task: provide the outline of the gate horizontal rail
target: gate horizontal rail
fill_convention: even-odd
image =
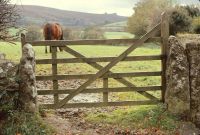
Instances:
[[[110,92],[132,92],[147,91],[157,91],[162,89],[162,87],[160,86],[150,86],[148,87],[125,87],[109,88],[94,88],[86,89],[82,92],[80,93],[95,93]],[[68,94],[72,93],[75,89],[58,90],[52,90],[48,89],[50,90],[38,90],[38,95],[45,95],[60,94]]]
[[[36,64],[52,64],[69,63],[78,63],[95,62],[108,62],[112,61],[115,57],[100,57],[88,58],[82,57],[84,58],[72,58],[60,59],[62,58],[54,59],[38,59],[36,60]],[[163,60],[161,59],[165,56],[163,55],[153,55],[149,56],[129,56],[122,60],[123,61],[142,61],[159,60]]]
[[[54,46],[59,47],[65,45],[106,45],[119,44],[117,45],[122,44],[130,44],[139,40],[140,39],[133,38],[135,39],[113,39],[97,40],[99,39],[91,40],[92,39],[88,40],[60,40],[62,41],[58,40],[51,40],[47,41],[49,40],[41,41],[27,41],[25,42],[29,43],[34,46]],[[161,38],[159,37],[151,37],[153,38],[149,38],[146,42],[161,42]]]
[[[156,71],[158,72],[140,72],[124,73],[109,73],[102,76],[99,78],[115,78],[130,77],[134,77],[149,76],[161,76],[162,72],[160,71]],[[81,75],[57,75],[51,76],[53,75],[40,76],[36,76],[36,80],[38,81],[45,80],[63,80],[78,79],[87,79],[93,76],[94,75],[96,74],[83,74]]]

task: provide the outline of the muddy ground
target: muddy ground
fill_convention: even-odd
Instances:
[[[95,123],[88,122],[85,118],[88,114],[111,112],[117,109],[123,109],[123,107],[104,107],[102,108],[83,108],[65,109],[49,110],[45,110],[42,114],[43,120],[47,123],[56,131],[55,135],[168,135],[166,133],[155,128],[147,129],[129,129],[116,125],[112,125],[100,123],[99,124]],[[80,94],[74,98],[69,102],[97,102],[102,101],[102,94]],[[74,89],[80,86],[83,82],[83,80],[71,80],[69,81],[63,81],[59,82],[60,88],[61,89]],[[179,130],[176,135],[194,135],[191,133],[200,133],[197,129],[188,124],[183,125]],[[38,96],[38,99],[39,103],[47,103],[45,104],[53,103],[53,96],[46,95],[44,96]],[[52,89],[52,83],[51,81],[48,81],[44,82],[37,82],[37,89]],[[94,88],[98,85],[95,84],[92,84],[92,86],[89,86]],[[64,98],[67,95],[62,95],[61,94],[60,99]],[[116,99],[117,98],[113,96],[115,95],[110,95],[110,98]]]
[[[102,124],[97,124],[91,123],[85,120],[85,118],[89,113],[91,114],[105,112],[110,112],[123,107],[106,107],[102,108],[82,108],[68,109],[46,110],[43,114],[42,112],[43,120],[56,130],[56,135],[151,135],[149,134],[156,135],[163,135],[164,133],[155,129],[139,129],[141,130],[127,129],[116,125]],[[102,101],[102,94],[80,94],[74,98],[69,102],[97,102]],[[69,81],[63,81],[59,82],[60,89],[74,89],[80,86],[83,82],[84,81],[78,80],[71,80]],[[43,96],[38,96],[38,99],[39,103],[44,103],[46,104],[53,103],[53,96],[45,95]],[[51,81],[48,81],[44,82],[37,82],[37,89],[52,89],[52,83]],[[92,86],[89,86],[94,88],[98,85],[95,84],[92,84]],[[61,94],[60,99],[64,98],[67,95],[62,95]]]

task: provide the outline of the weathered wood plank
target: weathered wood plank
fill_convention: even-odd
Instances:
[[[166,66],[168,50],[168,46],[169,30],[169,17],[167,13],[166,12],[162,14],[161,23],[161,34],[162,40],[161,51],[163,56],[164,56],[162,60],[162,64],[161,69],[163,71],[162,74],[161,85],[162,83],[162,101],[164,102],[165,97],[166,85]]]
[[[115,102],[107,102],[91,103],[70,103],[66,104],[61,108],[80,108],[87,107],[85,108],[98,107],[114,106],[128,106],[143,105],[152,105],[160,103],[162,101],[156,100],[147,100],[145,101],[131,101]],[[60,108],[60,107],[54,104],[42,104],[40,105],[42,108],[51,109],[56,109]]]
[[[139,72],[123,73],[108,73],[100,77],[101,78],[113,78],[117,79],[115,78],[130,77],[134,77],[149,76],[159,76],[163,73],[159,71],[154,71],[156,72]],[[62,80],[77,79],[87,79],[93,76],[94,75],[96,74],[83,74],[81,75],[61,75],[45,76],[36,76],[36,80],[38,81],[47,80]]]
[[[126,50],[116,58],[114,59],[107,65],[102,69],[96,73],[97,74],[93,76],[89,79],[83,84],[75,91],[69,95],[57,104],[59,108],[63,106],[70,100],[79,93],[81,92],[88,86],[98,78],[103,75],[107,72],[115,65],[120,61],[126,57],[135,49],[140,45],[145,42],[148,38],[152,37],[155,33],[156,32],[159,30],[160,32],[160,23],[149,32],[140,38],[139,40],[135,42]]]
[[[51,47],[52,51],[52,59],[57,59],[57,47]],[[52,76],[58,75],[57,74],[57,64],[52,64]],[[58,80],[54,78],[52,79],[53,81],[53,88],[54,90],[58,89]],[[54,104],[57,104],[59,102],[59,98],[58,94],[54,94]]]
[[[53,40],[47,41],[49,40],[41,41],[25,41],[28,43],[32,44],[34,46],[57,46],[57,47],[65,45],[105,45],[122,44],[132,44],[132,43],[137,41],[140,39],[110,39],[100,40],[94,39],[96,40],[55,40],[51,41]],[[159,37],[152,37],[154,38],[150,38],[145,42],[161,42],[161,38]]]
[[[108,78],[103,78],[103,87],[104,89],[108,88]],[[108,102],[108,92],[103,92],[103,102]]]
[[[110,92],[137,92],[152,91],[156,91],[161,90],[162,87],[160,86],[148,86],[144,87],[124,87],[108,88],[95,88],[85,89],[80,93],[95,93]],[[46,95],[61,94],[70,94],[74,91],[76,90],[74,89],[67,89],[65,90],[38,90],[38,95]]]
[[[88,58],[82,57],[84,58],[74,58],[58,59],[53,59],[55,60],[49,59],[40,59],[36,60],[36,63],[39,64],[53,64],[54,62],[54,64],[58,63],[56,64],[63,63],[78,63],[93,62],[108,62],[112,61],[112,60],[117,57],[100,57],[92,58]],[[163,56],[161,55],[153,55],[151,56],[129,56],[122,60],[123,61],[142,61],[157,60],[162,60]]]

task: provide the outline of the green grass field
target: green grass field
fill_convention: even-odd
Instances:
[[[152,106],[146,106],[130,107],[126,107],[119,109],[113,111],[108,113],[106,112],[94,114],[93,113],[89,113],[86,118],[86,122],[87,120],[93,124],[99,123],[102,125],[112,125],[112,127],[122,127],[127,130],[132,129],[138,130],[142,133],[139,135],[143,135],[141,130],[145,130],[148,134],[149,135],[175,135],[180,122],[179,118],[178,118],[174,115],[166,111],[163,110],[167,109],[162,105]]]
[[[108,39],[114,39],[123,38],[121,39],[130,38],[134,38],[134,35],[130,33],[126,32],[105,32],[104,35],[105,38]]]

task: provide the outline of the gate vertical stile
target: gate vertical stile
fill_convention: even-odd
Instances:
[[[163,103],[165,98],[166,85],[167,81],[166,83],[166,70],[167,64],[166,66],[167,59],[168,49],[168,45],[169,29],[169,18],[167,12],[163,12],[165,13],[162,13],[161,24],[161,41],[162,39],[161,46],[161,52],[163,57],[162,58],[162,63],[161,67],[162,75],[161,81],[162,89],[161,93],[163,94],[161,94],[162,98],[161,96]]]
[[[57,63],[55,63],[57,58],[57,47],[53,46],[52,47],[52,62],[53,60],[52,67],[52,75],[54,79],[53,80],[53,89],[54,91],[58,90],[58,80],[56,79],[57,71]],[[59,98],[58,94],[54,94],[54,104],[57,104],[59,102]]]
[[[23,47],[26,44],[26,37],[25,37],[25,34],[24,34],[23,33],[21,34],[21,51],[22,51]],[[21,54],[23,54],[21,53]],[[22,56],[22,55],[21,56]]]
[[[108,78],[103,78],[103,88],[106,89],[108,88]],[[103,102],[108,102],[108,92],[103,92]]]

